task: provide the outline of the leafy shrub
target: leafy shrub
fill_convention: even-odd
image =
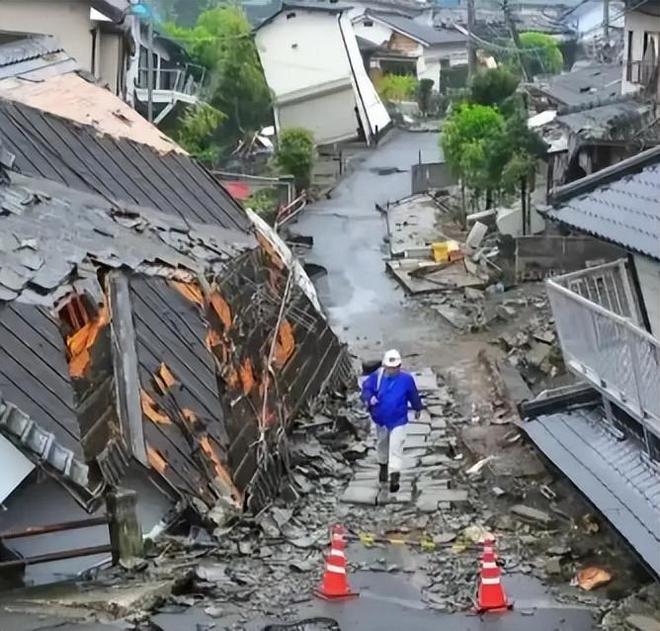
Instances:
[[[411,100],[414,98],[417,87],[417,79],[411,75],[385,74],[376,80],[376,88],[382,99],[392,102],[397,102]]]
[[[277,164],[285,173],[293,176],[298,189],[306,188],[310,185],[312,168],[314,163],[315,147],[313,136],[311,132],[303,128],[290,128],[282,131],[279,137],[278,147],[275,159]]]

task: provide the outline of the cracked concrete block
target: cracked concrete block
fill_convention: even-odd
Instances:
[[[426,493],[436,499],[439,504],[441,502],[454,503],[464,502],[468,500],[468,491],[464,489],[440,489],[436,490],[430,491]]]
[[[441,417],[436,417],[432,419],[431,424],[431,428],[434,430],[443,430],[447,428],[447,422],[445,418]]]
[[[419,435],[428,436],[431,432],[431,425],[422,423],[409,423],[407,427],[407,436]]]
[[[382,489],[379,493],[377,499],[378,506],[390,504],[403,504],[412,503],[413,497],[412,487],[407,489],[402,487],[397,493],[390,493],[388,489]]]
[[[421,495],[417,500],[415,505],[417,509],[421,512],[426,513],[432,513],[438,511],[438,502],[431,497],[425,495]]]
[[[421,424],[430,425],[432,421],[430,413],[424,408],[420,413],[420,418],[418,419],[415,418],[415,410],[409,410],[408,415],[408,419],[410,423],[414,423],[413,422]]]
[[[419,434],[410,434],[406,436],[404,444],[404,452],[405,450],[418,448],[427,446],[427,436]]]
[[[365,481],[360,484],[351,483],[347,488],[341,498],[340,501],[344,503],[367,505],[376,505],[376,499],[378,495],[379,489],[377,481],[373,484],[369,484]]]
[[[420,479],[417,484],[418,490],[423,491],[435,489],[449,489],[449,479],[439,479],[427,478],[425,479]]]

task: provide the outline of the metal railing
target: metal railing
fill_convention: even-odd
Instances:
[[[202,67],[190,64],[186,64],[184,67],[171,69],[163,68],[153,70],[154,81],[152,86],[154,91],[169,91],[196,97],[201,97],[204,91],[206,84],[206,69]],[[140,66],[138,74],[137,87],[141,89],[148,89],[148,85],[149,69]],[[198,79],[194,78],[197,74],[200,78]]]
[[[626,267],[623,260],[546,281],[548,292],[565,361],[570,369],[584,378],[605,395],[624,409],[647,429],[660,437],[660,341],[643,329],[639,324],[637,307],[631,291]]]

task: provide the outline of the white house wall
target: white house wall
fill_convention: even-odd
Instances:
[[[603,32],[602,28],[603,16],[603,0],[588,0],[583,4],[574,10],[567,18],[567,24],[575,29],[581,39],[587,40],[596,38],[601,36]],[[610,26],[614,28],[624,28],[624,4],[617,2],[609,2]]]
[[[646,32],[657,34],[660,33],[660,16],[656,16],[633,11],[625,15],[624,44],[625,48],[624,53],[624,60],[627,62],[641,61],[643,56],[644,34]],[[627,70],[625,62],[622,70],[623,74],[622,91],[625,94],[639,91],[640,86],[626,81]],[[632,56],[628,48],[628,31],[633,31],[632,44]],[[656,54],[660,58],[660,50],[656,44]]]
[[[337,14],[320,11],[306,11],[298,9],[294,11],[285,11],[280,14],[270,23],[260,28],[256,34],[257,47],[268,84],[278,99],[301,90],[350,78],[350,68],[339,29]],[[286,14],[294,13],[295,17],[287,19]]]
[[[330,144],[351,139],[357,136],[358,120],[355,111],[356,104],[353,86],[350,82],[347,86],[331,92],[325,92],[316,96],[312,95],[301,99],[276,104],[278,129],[278,133],[282,130],[293,127],[302,127],[311,131],[317,144]]]
[[[367,134],[375,134],[387,128],[391,122],[389,115],[374,86],[364,66],[363,60],[358,46],[352,23],[348,15],[343,14],[340,21],[350,64],[357,90],[357,104],[363,126]]]
[[[393,30],[385,25],[377,21],[364,16],[361,17],[361,18],[353,22],[353,27],[355,35],[363,38],[377,45],[384,45],[390,40]],[[365,20],[367,20],[373,25],[371,26],[365,25]]]
[[[634,262],[644,303],[651,327],[651,331],[654,336],[660,340],[660,263],[652,259],[642,256],[635,255]]]

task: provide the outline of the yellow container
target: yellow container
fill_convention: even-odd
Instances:
[[[453,260],[455,260],[460,252],[460,247],[459,243],[453,240],[448,240],[446,241],[433,243],[431,246],[434,262],[447,262]]]

